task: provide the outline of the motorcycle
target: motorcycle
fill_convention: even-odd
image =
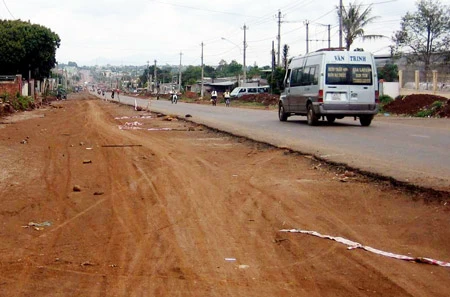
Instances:
[[[173,103],[177,104],[178,97],[176,93],[174,93],[173,95],[172,93],[171,100],[172,104],[175,104]]]

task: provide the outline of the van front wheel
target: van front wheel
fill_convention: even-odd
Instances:
[[[373,115],[363,115],[365,116],[360,116],[360,122],[361,126],[368,126],[370,125],[373,118]]]
[[[280,122],[281,121],[287,121],[288,115],[285,111],[284,108],[283,104],[279,104],[279,111],[278,113]]]
[[[316,126],[318,123],[318,118],[315,112],[314,111],[312,104],[309,104],[307,107],[307,119],[308,125],[312,126]]]

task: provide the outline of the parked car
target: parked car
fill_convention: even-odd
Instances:
[[[280,97],[278,106],[279,110],[278,115],[280,121],[286,121],[290,116],[297,115],[307,116],[308,125],[316,125],[322,115],[331,123],[338,119],[346,117],[358,117],[362,126],[369,126],[374,116],[378,111],[378,82],[375,61],[373,55],[367,52],[334,51],[329,50],[315,52],[293,58],[287,70],[284,83],[285,89]]]

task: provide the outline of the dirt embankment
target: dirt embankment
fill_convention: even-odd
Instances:
[[[359,249],[351,250],[336,242],[307,235],[281,233],[280,229],[299,228],[342,237],[383,250],[409,256],[421,256],[450,261],[450,226],[449,205],[435,201],[426,194],[405,193],[384,183],[374,183],[352,172],[337,171],[310,158],[208,130],[195,124],[97,100],[83,100],[84,93],[63,102],[55,102],[49,107],[29,113],[26,121],[3,119],[0,128],[0,198],[0,272],[1,296],[323,296],[448,296],[449,268],[413,263],[389,258]]]
[[[414,94],[406,96],[397,98],[396,100],[384,106],[385,111],[397,114],[416,116],[425,116],[436,117],[436,116],[444,118],[445,117],[450,117],[450,100],[444,97],[432,95],[422,94]]]

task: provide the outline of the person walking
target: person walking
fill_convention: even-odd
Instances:
[[[230,105],[230,93],[227,89],[224,94],[224,96],[226,107],[229,107]]]
[[[115,92],[113,88],[111,95],[111,98],[114,99],[114,94]]]
[[[216,106],[217,100],[217,91],[215,90],[213,90],[211,94],[212,105],[215,106]]]

